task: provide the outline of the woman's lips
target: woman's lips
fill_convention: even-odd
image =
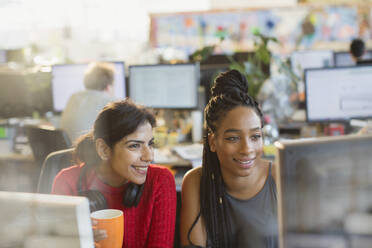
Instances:
[[[251,158],[253,159],[234,159],[234,161],[236,161],[239,165],[241,168],[245,168],[245,169],[249,168],[253,165],[256,158]]]
[[[132,166],[137,173],[141,175],[145,175],[147,174],[148,166],[138,166],[132,165]]]

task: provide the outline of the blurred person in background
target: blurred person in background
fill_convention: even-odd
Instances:
[[[61,128],[66,131],[71,141],[75,141],[77,137],[88,132],[92,128],[95,118],[102,108],[108,103],[115,100],[112,93],[112,88],[114,80],[114,76],[115,72],[114,67],[111,63],[101,62],[93,62],[89,64],[84,77],[84,82],[85,90],[75,93],[70,97],[61,117]]]
[[[356,63],[361,60],[362,60],[362,58],[365,53],[365,45],[364,41],[358,38],[354,39],[353,39],[350,45],[350,50],[349,50],[351,55],[353,59]]]

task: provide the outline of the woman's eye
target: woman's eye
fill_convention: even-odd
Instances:
[[[259,134],[254,135],[252,136],[252,140],[256,140],[255,141],[260,139],[261,137],[261,135]]]
[[[227,137],[226,140],[231,141],[236,141],[240,138],[236,137]]]
[[[152,147],[154,146],[155,142],[153,140],[149,142],[149,146]]]
[[[139,148],[140,146],[140,144],[132,144],[128,147],[131,148]]]

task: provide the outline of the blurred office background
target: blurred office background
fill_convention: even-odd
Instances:
[[[267,159],[275,160],[275,141],[324,136],[339,136],[358,132],[363,126],[371,125],[372,111],[372,65],[357,67],[349,52],[350,42],[357,37],[364,40],[367,49],[363,59],[372,60],[372,0],[140,0],[136,1],[122,0],[0,0],[0,191],[44,192],[37,184],[50,188],[53,177],[45,179],[50,171],[41,174],[47,155],[51,152],[69,148],[73,143],[60,128],[60,116],[69,95],[83,87],[79,83],[89,62],[106,61],[114,63],[116,72],[114,92],[118,98],[129,97],[155,110],[157,116],[155,162],[169,167],[174,172],[178,193],[185,171],[201,164],[203,128],[203,109],[209,98],[209,89],[217,73],[234,67],[243,72],[251,83],[250,92],[261,104],[265,116],[264,137],[264,152]],[[314,154],[326,169],[305,174],[310,165],[296,174],[307,178],[294,178],[292,182],[308,187],[310,197],[302,202],[313,202],[314,198],[310,193],[338,197],[330,211],[322,212],[323,217],[341,205],[348,206],[349,198],[338,193],[345,189],[352,195],[359,189],[355,205],[367,206],[363,211],[369,219],[372,208],[368,200],[372,182],[369,176],[372,166],[366,152],[370,144],[361,142],[361,148],[353,156],[361,155],[358,173],[352,170],[349,163],[336,163],[341,167],[333,168],[333,159],[319,159],[325,156],[318,148]],[[346,245],[343,235],[342,244],[319,241],[319,247],[369,247],[370,236],[360,246]],[[351,143],[343,145],[337,161],[349,161],[347,150]],[[343,183],[330,188],[328,171],[332,171],[333,180]],[[330,205],[319,198],[314,204],[325,209]],[[370,235],[370,222],[358,232]],[[336,232],[342,223],[337,218]],[[358,174],[365,176],[359,181],[355,179]],[[347,207],[337,217],[351,210]],[[360,225],[359,220],[346,223]],[[338,151],[338,142],[335,148],[328,151]]]
[[[330,69],[340,66],[352,66],[356,63],[349,56],[349,44],[355,38],[362,38],[366,44],[366,58],[372,58],[371,48],[372,26],[372,1],[262,0],[234,0],[230,1],[208,0],[169,1],[165,0],[115,1],[70,0],[66,1],[25,0],[1,0],[0,5],[0,115],[1,121],[0,125],[2,164],[6,173],[2,173],[1,189],[35,191],[41,164],[49,152],[71,146],[72,140],[54,147],[40,142],[36,145],[49,149],[37,152],[30,142],[28,126],[45,126],[50,129],[58,129],[60,115],[70,94],[82,88],[77,81],[81,80],[85,65],[93,61],[115,61],[116,73],[115,95],[120,98],[128,96],[156,110],[158,121],[158,127],[155,133],[159,150],[156,154],[157,161],[172,164],[178,160],[171,156],[175,151],[182,155],[182,159],[191,160],[191,166],[200,165],[201,146],[191,147],[189,153],[176,146],[183,143],[199,145],[203,134],[203,109],[209,98],[209,88],[217,73],[232,68],[238,68],[258,86],[251,87],[253,96],[260,101],[265,114],[265,154],[270,158],[274,159],[273,143],[281,138],[292,138],[347,134],[365,124],[357,121],[368,119],[372,113],[359,108],[354,112],[336,114],[328,118],[319,107],[318,98],[314,94],[332,91],[337,85],[329,84],[327,89],[323,90],[324,82],[320,81],[317,72],[310,71],[305,75],[305,69],[314,68]],[[167,83],[177,81],[186,91],[176,91],[177,94],[188,92],[178,103],[145,102],[149,95],[142,95],[141,90],[153,76],[152,72],[156,73],[158,80],[154,88],[168,87]],[[192,63],[198,67],[185,67],[183,81],[177,80],[180,67],[176,63]],[[355,111],[356,104],[368,105],[370,101],[367,95],[363,101],[347,101]],[[31,163],[34,167],[12,166],[19,163]],[[350,74],[346,71],[337,71],[331,75]],[[306,90],[305,80],[313,85]],[[350,125],[350,120],[356,118],[356,125]],[[177,96],[170,89],[168,95]],[[161,147],[172,147],[161,152]],[[335,111],[330,107],[326,113]],[[80,74],[72,80],[74,73]],[[168,63],[169,67],[160,66]],[[267,37],[270,41],[264,42]]]

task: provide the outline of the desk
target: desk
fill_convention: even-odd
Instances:
[[[160,149],[154,149],[154,163],[168,166],[177,167],[191,166],[191,162],[187,160],[186,160],[179,156],[173,153],[172,154],[171,148],[162,148]]]
[[[40,166],[35,163],[32,153],[20,154],[12,152],[10,148],[9,141],[5,139],[0,139],[0,190],[3,191],[30,192],[35,192],[40,172]]]
[[[184,174],[190,169],[192,168],[192,164],[191,161],[186,160],[177,155],[173,153],[172,152],[170,148],[163,148],[161,149],[155,149],[154,152],[154,164],[162,165],[169,168],[172,172],[175,178],[176,189],[178,193],[179,192],[181,191],[181,187]]]

